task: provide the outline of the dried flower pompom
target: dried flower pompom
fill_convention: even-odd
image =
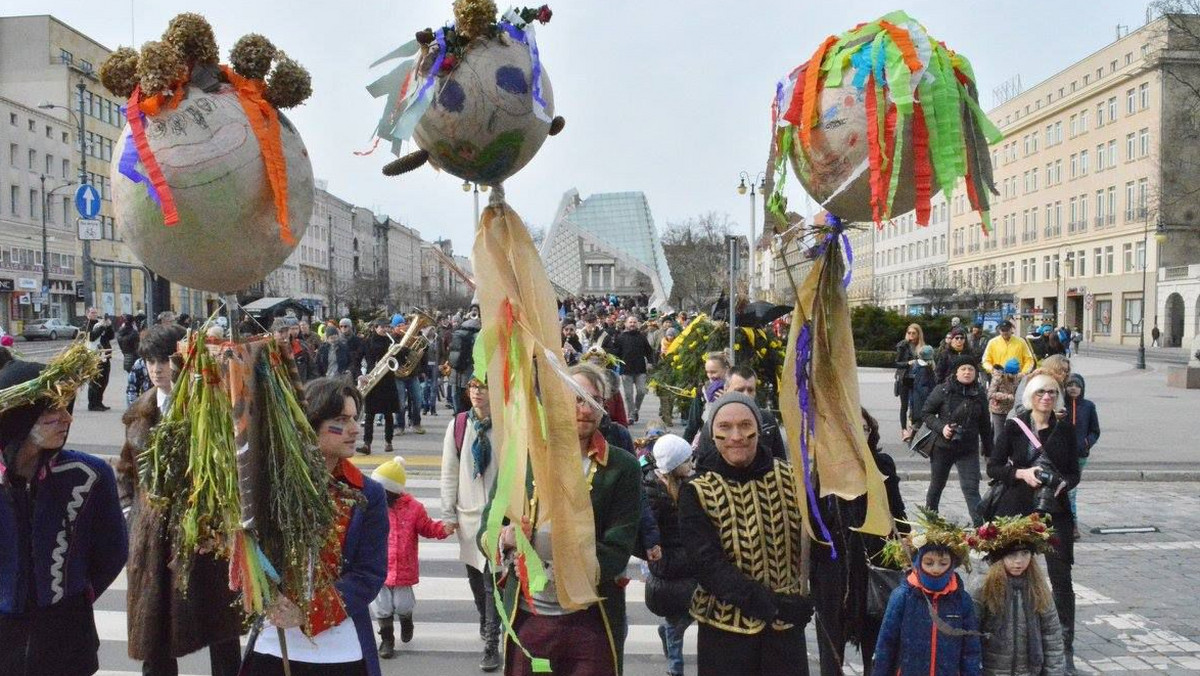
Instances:
[[[187,78],[187,68],[178,50],[170,43],[150,41],[143,45],[138,65],[138,74],[143,94],[148,96],[171,91],[174,86]]]
[[[266,100],[277,108],[285,109],[300,105],[312,95],[311,77],[307,70],[297,62],[280,53],[280,57],[267,80],[267,87],[265,95]]]
[[[194,13],[181,13],[172,19],[163,35],[163,41],[173,45],[187,65],[203,64],[216,65],[219,61],[219,51],[212,27],[202,15]]]
[[[230,52],[230,62],[235,72],[246,78],[260,80],[265,79],[278,52],[276,48],[271,41],[262,35],[252,33],[244,36],[237,41]]]
[[[454,0],[455,31],[466,40],[489,36],[496,22],[497,8],[494,0]]]
[[[138,71],[139,55],[135,50],[129,47],[121,47],[115,51],[104,61],[99,70],[99,75],[102,85],[116,96],[126,100],[133,92],[139,82]]]

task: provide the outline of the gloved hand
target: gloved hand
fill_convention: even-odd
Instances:
[[[783,622],[802,626],[808,623],[813,614],[813,606],[809,598],[794,594],[778,594],[773,595],[777,611],[776,619]]]

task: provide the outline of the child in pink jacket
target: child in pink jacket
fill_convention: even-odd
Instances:
[[[413,632],[412,614],[415,603],[413,588],[419,581],[418,536],[429,538],[444,539],[453,533],[453,527],[431,519],[422,503],[406,491],[406,471],[403,458],[397,457],[380,465],[372,474],[372,478],[383,486],[387,496],[389,521],[388,550],[388,572],[383,586],[371,607],[373,616],[378,622],[380,639],[379,656],[386,659],[394,657],[394,617],[400,617],[401,641],[406,643],[411,640]]]

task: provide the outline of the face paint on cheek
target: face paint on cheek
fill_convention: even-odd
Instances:
[[[327,427],[327,431],[332,434],[341,436],[345,433],[345,429],[343,427],[331,425]]]

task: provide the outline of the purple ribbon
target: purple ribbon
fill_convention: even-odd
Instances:
[[[157,190],[149,179],[137,170],[137,165],[140,160],[131,130],[120,159],[118,168],[120,173],[135,183],[141,183],[145,184],[149,196],[161,210],[161,200]],[[125,116],[125,108],[121,107],[122,118]],[[141,113],[141,118],[145,123],[145,115]]]
[[[848,288],[852,279],[853,253],[849,238],[845,231],[845,223],[839,218],[832,214],[827,214],[826,220],[829,228],[820,244],[816,246],[814,258],[824,255],[828,248],[832,244],[840,237],[847,259],[847,271],[843,278],[843,287]]]
[[[531,56],[531,95],[536,104],[535,109],[540,112],[539,119],[549,120],[545,110],[547,104],[543,97],[540,79],[542,70],[539,52],[536,42],[536,38],[532,35],[532,27],[527,31],[517,27],[508,21],[501,21],[499,24],[510,37],[528,48]]]
[[[437,75],[440,71],[447,52],[447,48],[444,33],[444,28],[439,28],[435,34],[435,38],[439,47],[438,54],[432,66],[426,79],[418,93],[416,101],[421,101],[433,84]]]
[[[812,514],[819,527],[822,537],[830,544],[832,560],[838,560],[838,552],[830,532],[821,515],[815,491],[811,480],[808,447],[808,437],[815,434],[815,419],[810,398],[808,370],[812,357],[812,346],[811,323],[806,322],[802,327],[796,342],[797,356],[795,370],[799,404],[803,428],[800,435],[803,479],[805,490]]]

